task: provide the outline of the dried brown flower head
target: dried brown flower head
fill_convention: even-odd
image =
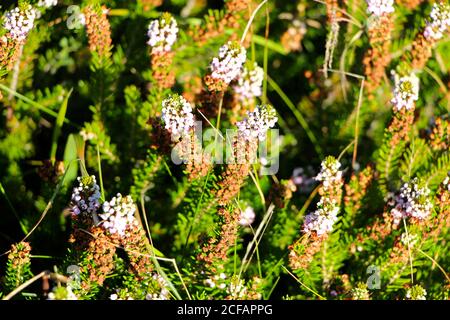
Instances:
[[[365,74],[367,79],[366,83],[366,87],[369,93],[369,97],[372,97],[372,93],[380,86],[382,80],[385,75],[385,67],[389,64],[390,60],[391,34],[394,26],[392,16],[389,14],[384,14],[379,17],[374,17],[374,21],[370,24],[368,32],[369,36],[369,41],[371,48],[366,53],[363,62],[365,66]]]
[[[429,138],[431,146],[435,151],[442,151],[447,150],[450,146],[450,125],[449,121],[441,118],[436,118],[435,125]]]
[[[12,244],[10,252],[8,255],[8,260],[12,262],[12,266],[17,269],[18,269],[25,265],[30,263],[30,259],[31,247],[29,243],[27,242],[20,242],[16,244]]]
[[[226,208],[219,208],[218,213],[221,219],[220,228],[220,232],[218,236],[209,238],[206,244],[202,249],[202,252],[197,256],[197,260],[206,263],[208,267],[210,267],[217,263],[222,263],[228,259],[228,251],[235,243],[237,236],[238,224],[240,217],[240,211],[236,208],[232,209]]]
[[[108,58],[111,54],[112,45],[111,32],[110,24],[107,17],[107,10],[105,6],[97,9],[92,6],[86,6],[84,10],[86,29],[88,35],[89,43],[89,48],[91,52],[95,52],[102,58]]]

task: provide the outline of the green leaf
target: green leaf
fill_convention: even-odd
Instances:
[[[28,230],[26,226],[21,220],[17,212],[11,202],[1,182],[0,183],[0,193],[2,193],[7,203],[14,215],[17,219],[19,223],[21,228],[25,235],[28,234]]]
[[[56,118],[58,117],[58,114],[52,110],[40,104],[21,94],[17,92],[12,90],[6,86],[2,84],[0,84],[0,89],[15,96],[17,98],[32,106],[41,111]],[[73,124],[73,123],[66,119],[63,121],[73,126],[78,127],[78,125]]]
[[[60,136],[62,127],[64,123],[67,110],[68,102],[69,99],[73,90],[74,89],[71,89],[64,100],[60,108],[57,116],[56,121],[55,127],[53,132],[51,148],[50,155],[50,159],[53,165],[54,165],[56,159],[56,155],[59,136]]]
[[[255,35],[252,35],[253,39],[254,42],[259,45],[264,46],[266,45],[266,41],[267,41],[267,48],[268,48],[273,51],[281,54],[285,56],[287,55],[287,53],[283,46],[280,44],[272,40],[268,39],[266,40],[266,38],[258,35],[253,34]]]
[[[69,185],[76,179],[78,171],[78,162],[76,161],[79,157],[80,154],[82,155],[84,149],[84,143],[83,139],[77,134],[70,134],[67,140],[64,152],[64,167],[67,168],[65,184]],[[70,162],[72,165],[68,168]],[[83,150],[80,152],[81,147]],[[83,161],[83,159],[80,160]]]

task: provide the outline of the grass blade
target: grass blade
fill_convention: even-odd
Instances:
[[[6,92],[11,94],[17,98],[32,106],[41,111],[56,118],[58,117],[58,114],[52,110],[40,104],[21,94],[17,92],[12,90],[6,86],[2,84],[0,84],[0,89],[5,91]],[[77,128],[79,128],[79,126],[66,119],[63,122],[68,124]]]
[[[294,115],[298,122],[306,132],[306,133],[310,140],[313,144],[316,152],[320,158],[323,158],[323,153],[317,139],[312,131],[309,127],[307,122],[301,113],[296,107],[293,103],[276,82],[267,74],[267,79],[269,84],[275,91],[285,103]]]
[[[24,234],[27,234],[28,232],[27,228],[26,227],[22,222],[17,213],[8,196],[7,195],[5,190],[3,186],[0,181],[0,191],[3,195],[4,196],[6,201],[11,209],[14,215],[17,219]]]
[[[56,155],[58,143],[59,135],[60,137],[62,127],[64,123],[67,110],[68,102],[69,99],[73,90],[74,89],[71,89],[64,100],[57,115],[55,127],[53,132],[51,148],[50,157],[53,166],[54,164],[56,159]]]

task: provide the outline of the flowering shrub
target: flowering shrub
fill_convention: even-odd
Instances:
[[[415,0],[295,1],[229,0],[219,2],[178,0],[99,1],[23,0],[1,2],[0,17],[0,297],[6,299],[92,300],[259,299],[411,300],[450,299],[450,119],[450,5],[448,0],[430,1]]]
[[[162,15],[161,19],[151,21],[148,28],[148,37],[149,39],[147,43],[152,49],[152,53],[162,52],[166,52],[171,51],[172,46],[175,42],[177,38],[178,29],[176,20],[167,13]]]
[[[211,70],[211,77],[218,81],[222,81],[228,84],[237,77],[240,73],[242,67],[246,60],[246,50],[239,43],[231,41],[220,47],[218,57],[214,57],[212,61],[210,66]]]
[[[322,197],[317,205],[318,209],[305,217],[303,228],[304,233],[308,233],[315,232],[319,237],[326,233],[331,232],[334,224],[337,220],[337,215],[339,212],[340,192],[339,188],[342,188],[342,172],[338,170],[341,165],[338,161],[331,157],[328,157],[321,165],[321,170],[315,179],[322,182]]]

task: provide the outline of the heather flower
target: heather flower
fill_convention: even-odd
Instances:
[[[258,138],[261,141],[265,140],[267,132],[270,128],[274,127],[278,119],[276,115],[276,111],[272,106],[268,105],[263,105],[255,108],[254,112],[247,112],[247,117],[243,121],[236,123],[239,131],[239,135],[248,141],[252,141]]]
[[[365,69],[365,73],[367,80],[365,84],[368,90],[369,95],[369,99],[373,99],[373,94],[377,88],[379,88],[385,75],[385,70],[391,59],[391,57],[389,53],[391,49],[391,35],[394,28],[394,23],[392,15],[390,14],[392,7],[392,1],[391,1],[391,6],[386,6],[387,1],[368,1],[368,11],[373,14],[369,17],[368,24],[368,34],[370,47],[364,55],[363,62]]]
[[[216,285],[214,281],[211,279],[209,278],[205,280],[205,285],[206,285],[211,288],[214,288]]]
[[[404,183],[394,201],[395,206],[391,211],[391,215],[393,216],[395,224],[399,224],[400,220],[410,217],[420,220],[426,219],[431,214],[432,206],[430,198],[430,190],[427,186],[422,186],[417,178],[415,178],[409,183]]]
[[[21,49],[22,43],[14,40],[6,36],[0,36],[0,70],[6,69],[7,70],[11,70],[15,63],[19,57]],[[0,97],[1,99],[1,92]]]
[[[410,75],[401,77],[394,73],[395,79],[394,97],[391,101],[396,111],[400,111],[403,107],[407,110],[411,110],[415,108],[415,103],[418,99],[419,89],[419,80],[415,74],[411,73]]]
[[[77,251],[81,255],[87,254],[82,267],[86,271],[88,276],[86,279],[82,279],[81,288],[84,289],[88,288],[92,285],[102,285],[110,272],[114,269],[114,256],[116,252],[116,246],[113,242],[114,238],[109,235],[105,229],[99,226],[95,226],[88,229],[89,231],[88,240],[85,247],[78,247]]]
[[[416,8],[425,0],[396,0],[397,4],[405,7],[411,10]]]
[[[174,139],[187,134],[194,125],[194,116],[192,112],[192,107],[190,103],[181,96],[177,94],[172,94],[174,95],[170,95],[162,101],[162,119],[165,125],[165,129],[170,131]]]
[[[443,186],[444,190],[450,191],[450,177],[448,176],[447,176],[442,183],[442,188]]]
[[[227,289],[227,293],[229,294],[229,299],[237,300],[243,299],[247,294],[247,288],[243,280],[238,278],[239,277],[233,277]]]
[[[432,54],[432,49],[448,30],[450,25],[450,6],[442,2],[434,4],[429,18],[423,31],[418,34],[412,44],[411,55],[404,56],[403,60],[410,63],[413,69],[419,70],[423,69]]]
[[[326,235],[322,236],[318,236],[316,233],[311,233],[306,237],[301,238],[292,245],[289,246],[289,264],[294,270],[301,269],[306,269],[310,264],[314,258],[315,255],[321,250],[322,244]]]
[[[409,133],[414,121],[415,100],[417,100],[418,84],[418,80],[416,83],[413,75],[410,79],[406,78],[402,80],[396,77],[396,85],[394,91],[394,96],[392,100],[394,115],[386,131],[390,136],[388,143],[392,148],[396,147],[401,141],[409,141]]]
[[[163,13],[160,18],[151,22],[148,29],[148,37],[149,39],[147,43],[150,47],[151,59],[152,77],[155,85],[162,89],[171,88],[175,82],[175,75],[171,68],[173,60],[174,54],[171,50],[177,38],[178,29],[176,20],[168,13]]]
[[[78,300],[78,298],[73,292],[70,286],[65,287],[59,286],[53,288],[52,293],[51,291],[48,295],[48,300]]]
[[[170,51],[162,51],[156,53],[152,51],[151,57],[152,79],[155,86],[161,89],[167,89],[172,87],[176,81],[175,74],[172,69],[172,64],[175,53]]]
[[[450,148],[450,121],[447,119],[443,119],[439,117],[435,121],[434,127],[433,127],[432,131],[429,136],[430,144],[434,151],[442,151],[446,150]]]
[[[36,18],[36,11],[30,4],[26,9],[22,9],[22,10],[17,7],[5,13],[3,24],[3,26],[8,32],[11,38],[17,41],[24,41],[29,33],[34,27],[34,22]]]
[[[170,299],[170,294],[168,288],[168,284],[166,280],[160,275],[151,271],[148,271],[143,278],[133,280],[136,281],[136,287],[130,290],[130,288],[124,288],[116,289],[114,293],[110,295],[110,300],[166,300]]]
[[[307,31],[306,26],[304,23],[296,19],[295,19],[289,27],[283,34],[280,40],[282,45],[287,52],[300,51],[302,50],[302,41]]]
[[[110,56],[112,47],[111,31],[111,27],[107,17],[108,11],[107,7],[102,6],[101,9],[97,10],[92,6],[88,6],[83,10],[84,14],[78,17],[78,21],[82,24],[86,26],[86,31],[88,36],[89,44],[89,48],[91,52],[95,52],[102,58],[106,58]]]
[[[339,212],[340,197],[342,192],[342,173],[339,169],[341,165],[340,162],[330,155],[321,164],[321,170],[315,179],[321,182],[322,184],[320,192],[321,198],[317,205],[317,210],[307,215],[305,218],[303,226],[303,232],[310,234],[314,231],[319,237],[332,231],[333,226],[337,219],[337,215]]]
[[[350,209],[348,211],[355,213],[362,207],[362,201],[364,197],[365,197],[374,177],[374,173],[372,167],[369,165],[364,169],[357,174],[352,174],[349,182],[345,186],[345,194],[344,201],[346,209]]]
[[[304,168],[300,167],[298,167],[293,170],[291,179],[294,184],[298,187],[300,191],[305,192],[311,191],[315,183],[315,177],[311,177],[311,175],[308,175]],[[313,170],[310,168],[308,168],[308,170]]]
[[[245,143],[245,141],[235,141],[233,144],[233,151],[234,155],[231,160],[230,158],[225,170],[221,174],[221,179],[218,184],[217,197],[218,203],[222,206],[226,205],[238,194],[250,171],[251,167],[252,159],[255,155],[255,151],[254,148],[256,144],[252,143]]]
[[[224,263],[228,258],[229,249],[235,244],[237,238],[238,224],[240,217],[240,212],[236,209],[226,209],[222,206],[218,211],[218,215],[220,216],[222,221],[220,227],[220,231],[216,236],[210,237],[202,248],[202,252],[197,255],[197,260],[206,264],[207,267],[212,267],[210,271],[217,271],[215,264],[220,263]]]
[[[297,191],[297,187],[292,179],[282,179],[282,180],[274,183],[271,188],[269,192],[269,202],[273,203],[277,208],[284,208],[288,204],[289,200],[293,198],[293,193]]]
[[[215,288],[216,287],[220,289],[225,289],[227,286],[225,282],[224,282],[227,278],[227,277],[225,273],[220,273],[219,275],[215,275],[210,278],[208,278],[204,281],[205,285],[206,285],[211,288]]]
[[[164,0],[140,0],[140,2],[143,6],[144,11],[147,11],[151,10],[151,9],[162,5],[163,1]]]
[[[197,44],[203,45],[207,41],[224,35],[225,30],[228,29],[239,30],[242,26],[242,19],[249,5],[249,0],[226,0],[223,15],[218,16],[215,12],[209,12],[205,17],[206,23],[201,26],[194,26],[189,30],[189,34]],[[238,37],[236,32],[229,37],[234,40]],[[181,14],[183,16],[184,9]]]
[[[339,207],[332,204],[326,203],[321,199],[318,204],[318,209],[315,211],[307,215],[305,218],[303,226],[303,231],[306,233],[316,232],[318,236],[323,235],[332,231],[334,223],[337,221],[337,215],[339,212]]]
[[[244,227],[249,226],[254,222],[255,218],[255,213],[253,208],[249,206],[244,210],[241,210],[239,224]]]
[[[25,266],[29,266],[30,265],[31,257],[31,247],[29,243],[23,241],[16,244],[12,244],[10,252],[8,255],[8,259],[11,263],[14,269],[18,270],[23,269],[25,269]]]
[[[424,33],[425,38],[431,38],[435,40],[441,39],[450,26],[450,6],[442,2],[440,3],[435,3],[430,14],[430,18],[427,22],[427,24],[425,28]]]
[[[404,246],[409,247],[414,247],[414,246],[418,241],[418,236],[414,234],[406,233],[406,232],[402,234],[400,238],[400,241]]]
[[[407,300],[426,300],[427,293],[425,289],[421,286],[419,285],[415,285],[412,287],[407,289],[406,296],[405,296]]]
[[[77,177],[78,186],[73,189],[70,206],[72,217],[73,226],[74,228],[70,236],[69,242],[73,243],[76,250],[84,250],[91,245],[92,241],[91,236],[96,231],[93,228],[98,221],[98,213],[100,210],[101,205],[100,200],[101,196],[99,187],[94,176]],[[89,235],[85,230],[89,230]]]
[[[146,297],[144,298],[147,300],[168,300],[170,296],[170,294],[168,288],[168,284],[166,280],[160,275],[159,274],[155,274],[152,276],[152,280],[155,281],[158,287],[158,292],[151,293],[147,293]]]
[[[72,194],[72,204],[71,208],[74,215],[79,215],[80,213],[95,214],[100,207],[100,189],[96,181],[95,176],[85,176],[83,177],[78,177],[77,180],[79,183],[78,187],[74,187]]]
[[[351,290],[352,301],[353,300],[370,300],[370,295],[367,286],[367,284],[360,282]]]
[[[85,141],[93,140],[93,139],[97,138],[96,134],[92,132],[86,130],[86,128],[83,128],[79,133],[80,135],[83,139]]]
[[[109,299],[114,301],[119,300],[135,300],[131,295],[131,294],[126,287],[125,289],[116,289],[116,293],[110,295]]]
[[[134,218],[131,213],[131,211],[136,211],[134,207],[129,206],[128,221],[126,228],[126,236],[118,239],[120,244],[127,254],[130,266],[129,270],[134,274],[135,278],[139,281],[147,279],[149,274],[153,271],[153,264],[151,260],[151,257],[153,253],[149,241],[143,228]],[[130,204],[132,203],[131,198],[126,201]]]
[[[109,201],[104,201],[102,208],[104,212],[98,216],[103,219],[102,224],[103,228],[107,230],[112,234],[117,234],[121,236],[125,236],[125,230],[133,225],[137,222],[134,216],[136,211],[136,207],[132,200],[131,196],[121,197],[123,196],[119,193]]]
[[[224,45],[220,48],[218,57],[214,57],[212,61],[210,66],[211,70],[211,77],[216,80],[222,81],[226,84],[228,84],[233,80],[241,73],[241,69],[246,60],[246,52],[245,48],[241,46],[238,42],[230,41]]]
[[[171,51],[172,46],[175,42],[177,38],[178,29],[176,20],[168,13],[163,13],[160,19],[151,21],[148,28],[148,37],[149,39],[147,43],[152,49],[152,53],[167,52]]]
[[[377,16],[380,16],[394,12],[394,0],[367,0],[367,12],[373,14]]]
[[[49,8],[53,6],[56,6],[58,2],[58,0],[39,0],[39,2],[37,4],[38,7],[42,7]]]
[[[248,6],[249,0],[226,0],[225,3],[225,7],[228,12],[235,13],[245,10]]]
[[[264,77],[264,70],[260,67],[259,67],[256,62],[252,65],[246,66],[245,65],[241,73],[238,75],[236,84],[232,87],[238,96],[239,100],[243,102],[253,101],[254,98],[261,96],[262,92],[262,84]]]
[[[328,187],[333,183],[342,179],[342,171],[338,170],[341,166],[340,162],[333,157],[330,156],[325,159],[321,164],[321,170],[317,176],[316,175],[315,180],[322,182],[323,186],[323,187],[327,188]]]

